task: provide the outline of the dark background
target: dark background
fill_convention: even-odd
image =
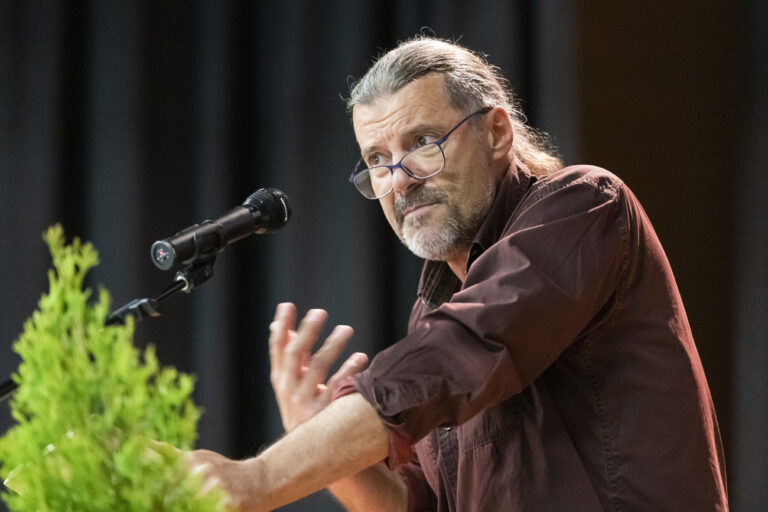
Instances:
[[[403,335],[421,263],[397,242],[375,203],[366,201],[345,181],[358,150],[343,101],[351,79],[361,77],[376,55],[425,28],[484,53],[505,72],[521,99],[532,124],[554,135],[568,163],[591,163],[609,168],[624,179],[644,203],[672,263],[707,374],[724,435],[733,511],[763,511],[768,507],[768,201],[767,3],[759,1],[644,2],[534,1],[206,1],[0,1],[0,380],[19,365],[11,346],[45,288],[49,256],[39,236],[49,224],[62,222],[68,235],[93,241],[102,261],[90,282],[108,287],[116,305],[155,293],[173,277],[154,268],[149,259],[150,243],[241,203],[256,188],[276,187],[290,195],[295,212],[289,225],[278,234],[249,238],[218,257],[215,278],[190,296],[175,297],[164,306],[164,316],[137,326],[137,344],[155,343],[162,362],[199,375],[195,399],[206,411],[200,425],[200,445],[238,458],[250,455],[282,434],[268,379],[267,328],[277,302],[293,300],[301,310],[324,306],[335,323],[353,324],[357,331],[351,349],[374,353]],[[340,510],[322,493],[285,510]],[[7,403],[0,405],[0,432],[11,424]]]

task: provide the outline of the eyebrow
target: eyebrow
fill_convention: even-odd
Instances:
[[[446,131],[441,129],[439,132],[434,124],[420,123],[408,129],[400,134],[401,137],[408,138],[418,134],[431,131],[435,131],[438,136],[444,135]],[[370,155],[376,153],[379,149],[379,145],[375,144],[365,148],[361,153],[362,158],[364,159]]]
[[[364,160],[365,159],[369,156],[379,151],[379,146],[377,145],[373,145],[368,147],[361,151],[361,156]]]

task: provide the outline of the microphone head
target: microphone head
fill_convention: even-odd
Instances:
[[[243,206],[247,207],[255,214],[260,214],[259,230],[256,233],[270,233],[278,230],[285,226],[289,220],[291,215],[291,210],[288,196],[280,190],[273,188],[262,188],[253,193],[244,201]]]

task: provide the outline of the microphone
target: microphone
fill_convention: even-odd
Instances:
[[[168,270],[180,262],[188,265],[200,259],[217,254],[233,243],[253,234],[271,233],[282,228],[290,220],[291,210],[288,198],[282,191],[272,188],[262,188],[250,195],[241,206],[236,207],[214,220],[207,220],[189,227],[168,238],[154,242],[151,248],[151,257],[154,264],[162,270]]]

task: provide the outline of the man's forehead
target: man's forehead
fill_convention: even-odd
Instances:
[[[379,96],[369,103],[354,105],[353,110],[353,118],[362,111],[364,112],[377,111],[381,113],[385,113],[390,110],[413,107],[448,106],[449,100],[444,87],[443,75],[431,74],[412,81],[396,91],[391,93]]]
[[[362,144],[361,137],[366,138],[385,129],[397,126],[404,129],[406,125],[436,121],[449,111],[454,110],[451,106],[443,85],[442,75],[428,75],[412,82],[394,93],[379,97],[370,103],[354,105],[352,113],[353,125],[358,142]]]

